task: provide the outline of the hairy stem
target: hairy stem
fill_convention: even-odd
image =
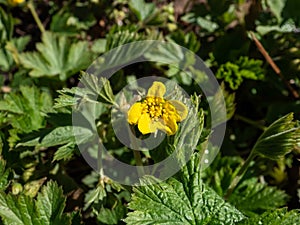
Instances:
[[[41,33],[45,33],[45,29],[36,11],[32,1],[29,1],[27,5],[35,21],[36,22],[38,27],[41,32]]]
[[[138,148],[138,146],[134,137],[133,139],[131,135],[129,135],[131,140],[131,146],[133,150],[133,154],[136,162],[137,170],[139,177],[142,177],[145,173],[143,166],[142,158],[140,152],[141,151],[136,150],[134,150]],[[131,131],[135,138],[135,134],[134,130],[129,128],[129,132],[130,134]]]
[[[98,150],[97,163],[98,170],[100,177],[100,181],[104,176],[104,174],[102,160],[102,156],[103,152],[101,151],[103,151],[102,146],[102,142],[100,138],[99,141],[98,146],[99,146]]]

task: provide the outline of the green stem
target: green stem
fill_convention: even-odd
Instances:
[[[145,173],[143,166],[142,158],[140,152],[141,151],[133,150],[133,154],[136,162],[137,170],[139,176],[142,177]],[[131,145],[132,149],[137,149],[137,147],[138,147],[136,142],[134,138],[131,138],[131,135],[129,135],[131,139]],[[135,134],[134,130],[129,128],[129,132],[132,132],[132,134]]]
[[[137,167],[138,166],[143,166],[142,159],[140,152],[140,151],[133,150],[133,152]]]
[[[224,196],[225,200],[226,198],[227,200],[232,193],[240,181],[243,177],[251,162],[255,157],[256,155],[252,150],[250,154],[240,169],[238,173],[232,181],[225,195]]]
[[[104,176],[104,174],[102,160],[102,144],[100,139],[99,138],[99,142],[98,146],[99,146],[97,158],[97,164],[98,170],[100,177],[100,181]]]
[[[237,114],[236,116],[235,114],[235,118],[251,125],[255,127],[264,131],[268,128],[264,126],[257,123],[257,122],[243,116]]]
[[[41,32],[41,33],[45,33],[45,29],[36,11],[32,1],[29,1],[27,5],[35,21],[36,22],[38,27]]]
[[[141,177],[145,175],[144,169],[143,167],[142,158],[140,152],[140,151],[133,150],[134,157],[136,162],[137,170],[139,177]]]

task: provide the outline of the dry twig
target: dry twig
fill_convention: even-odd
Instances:
[[[294,98],[298,99],[299,98],[299,94],[298,93],[290,84],[284,77],[281,72],[281,71],[277,65],[275,63],[263,46],[260,41],[256,38],[253,32],[250,32],[252,38],[256,45],[258,49],[262,54],[266,60],[270,65],[276,74],[280,77],[287,87],[294,97]]]

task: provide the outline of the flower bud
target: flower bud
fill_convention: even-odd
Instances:
[[[13,183],[12,188],[12,193],[13,195],[17,195],[23,191],[23,186],[19,183]]]

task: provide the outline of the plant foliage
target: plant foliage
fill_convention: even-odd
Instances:
[[[89,224],[207,224],[225,225],[254,224],[286,225],[299,224],[300,183],[299,166],[300,144],[300,36],[299,0],[230,1],[226,0],[187,1],[145,0],[66,0],[60,1],[0,0],[0,225]],[[149,88],[155,80],[164,83],[166,92],[159,101],[162,105],[151,103],[137,113],[138,121],[154,122],[140,117],[158,112],[157,119],[160,123],[171,117],[167,124],[176,130],[175,135],[167,135],[160,129],[144,136],[136,123],[128,123],[128,110],[134,106],[143,106]],[[115,162],[127,167],[120,170]],[[167,112],[178,113],[177,118],[174,113],[169,118]],[[211,83],[216,79],[220,85]],[[117,179],[123,177],[123,183]],[[222,135],[221,128],[226,129]]]
[[[244,218],[243,214],[227,203],[211,189],[201,182],[199,170],[200,170],[199,158],[195,155],[187,165],[181,172],[177,179],[172,178],[165,182],[161,182],[158,184],[152,184],[151,177],[146,178],[141,181],[143,186],[134,188],[134,193],[129,208],[135,211],[128,214],[128,216],[125,221],[129,224],[214,224],[232,224],[238,222]],[[167,213],[161,213],[162,211]]]
[[[67,36],[59,36],[49,32],[46,32],[42,37],[42,43],[38,43],[36,46],[38,52],[27,52],[19,55],[21,63],[25,68],[30,69],[30,75],[34,77],[50,76],[58,76],[60,80],[65,81],[69,76],[73,75],[82,69],[87,68],[91,63],[93,59],[93,55],[90,51],[86,51],[89,47],[88,42],[84,41],[78,41],[76,42],[69,40]]]
[[[45,224],[71,224],[71,216],[67,214],[63,213],[65,205],[65,198],[61,189],[53,182],[49,182],[42,190],[38,195],[36,200],[33,199],[25,195],[14,196],[11,194],[0,193],[0,214],[3,219],[4,224],[36,225]]]

